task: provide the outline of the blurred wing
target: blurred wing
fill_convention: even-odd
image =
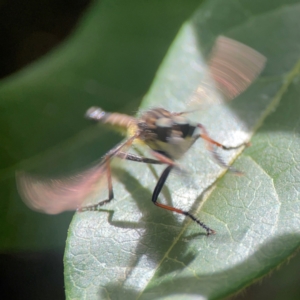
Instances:
[[[216,85],[225,96],[227,100],[231,100],[248,88],[248,87],[260,73],[264,67],[266,60],[266,58],[258,52],[251,48],[239,42],[222,36],[220,36],[217,40],[214,48],[213,49],[209,63],[209,69],[212,77],[216,84]]]
[[[208,100],[211,103],[221,103],[225,101],[230,101],[247,89],[264,68],[266,59],[263,55],[251,48],[241,43],[226,37],[220,35],[217,39],[213,48],[208,65],[208,70],[201,84],[197,89],[191,100],[191,104],[203,104],[200,102]]]
[[[108,187],[109,183],[108,178],[111,174],[109,164],[106,164],[106,158],[111,159],[118,155],[118,153],[122,148],[122,151],[129,148],[136,137],[133,136],[112,148],[99,163],[84,171],[73,176],[58,179],[44,178],[40,178],[23,171],[16,172],[16,180],[19,193],[23,200],[31,209],[50,214],[57,214],[67,210],[75,210],[81,207],[82,204],[87,205],[87,200],[99,200],[102,196],[106,197],[103,200],[107,199],[108,195]],[[124,156],[119,157],[121,158],[125,158],[125,154]],[[104,191],[106,194],[102,195]]]
[[[99,164],[83,172],[70,177],[59,179],[39,178],[23,171],[17,172],[16,177],[18,191],[23,200],[31,209],[48,214],[57,214],[69,210],[75,210],[80,207],[83,202],[99,189],[107,188],[106,184],[107,182],[106,173],[107,169],[105,164],[99,162]]]

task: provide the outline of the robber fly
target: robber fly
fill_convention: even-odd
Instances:
[[[31,208],[48,213],[59,213],[65,210],[79,209],[79,211],[96,210],[108,203],[114,198],[110,164],[113,158],[119,158],[141,163],[166,165],[166,167],[159,178],[152,195],[152,202],[159,207],[188,217],[205,229],[208,235],[216,233],[188,211],[158,202],[158,197],[172,169],[182,169],[177,162],[192,146],[200,137],[205,141],[206,147],[220,166],[240,175],[240,173],[225,163],[221,156],[216,151],[216,147],[225,150],[235,149],[248,144],[246,143],[233,147],[226,146],[216,141],[210,137],[206,129],[202,124],[189,122],[185,115],[189,112],[171,112],[162,108],[154,108],[144,112],[139,118],[117,113],[108,113],[97,107],[92,107],[85,112],[87,118],[97,122],[121,127],[127,131],[127,139],[116,146],[103,156],[101,161],[92,168],[75,176],[63,179],[39,179],[25,172],[18,172],[17,177],[18,188],[23,199]],[[215,85],[227,100],[233,99],[247,88],[262,70],[265,63],[265,57],[247,46],[231,39],[221,36],[216,40],[208,65],[209,75],[214,81]],[[83,200],[97,187],[97,183],[104,175],[107,180],[108,198],[96,204],[86,206],[82,206]],[[143,157],[124,151],[138,141],[149,147],[153,158]],[[201,85],[198,90],[204,91]]]

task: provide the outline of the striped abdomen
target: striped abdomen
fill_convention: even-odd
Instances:
[[[136,119],[134,117],[123,114],[117,113],[111,113],[103,111],[101,108],[97,107],[92,107],[87,111],[85,116],[89,119],[106,124],[121,128],[122,130],[126,130],[136,123]]]

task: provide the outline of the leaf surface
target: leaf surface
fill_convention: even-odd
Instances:
[[[246,172],[242,177],[226,174],[211,160],[200,141],[191,149],[181,163],[190,170],[192,181],[182,177],[170,177],[159,201],[189,210],[217,232],[215,236],[206,237],[201,229],[196,224],[177,215],[159,209],[151,203],[151,194],[162,167],[149,167],[139,164],[129,163],[122,169],[117,170],[116,175],[119,179],[115,186],[115,200],[102,211],[76,214],[70,227],[65,257],[65,269],[66,290],[68,299],[214,299],[226,296],[242,288],[270,271],[291,255],[299,246],[299,189],[299,114],[300,109],[299,94],[300,90],[299,71],[299,22],[300,4],[296,0],[284,5],[279,1],[219,1],[204,1],[189,21],[184,24],[168,52],[142,105],[143,110],[157,105],[175,111],[185,110],[187,102],[203,77],[204,59],[211,47],[215,38],[221,34],[245,43],[265,55],[268,60],[266,68],[261,76],[249,89],[230,104],[194,113],[191,118],[205,125],[213,138],[229,145],[235,145],[251,138],[252,146],[241,153],[237,152],[223,153],[226,160],[231,161],[238,157],[233,166]]]
[[[94,104],[106,110],[132,113],[136,111],[142,97],[148,89],[159,65],[182,22],[192,13],[198,4],[198,0],[186,2],[160,1],[156,2],[134,1],[128,3],[122,0],[94,1],[84,14],[71,36],[55,49],[37,61],[0,82],[0,196],[1,202],[0,223],[3,233],[0,238],[1,249],[27,250],[64,248],[66,236],[72,213],[66,213],[56,216],[49,216],[30,211],[22,202],[16,190],[15,179],[15,170],[22,170],[52,177],[59,175],[69,175],[85,167],[99,158],[122,138],[119,134],[105,128],[94,126],[83,117],[87,109]]]

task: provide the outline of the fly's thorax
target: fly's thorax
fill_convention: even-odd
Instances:
[[[155,108],[144,113],[139,120],[137,124],[140,131],[140,139],[144,141],[152,150],[162,153],[172,159],[179,159],[193,144],[198,137],[195,132],[196,126],[190,123],[186,118],[181,115],[172,113],[162,108]]]
[[[133,144],[139,144],[144,145],[144,143],[143,139],[140,138],[140,129],[137,122],[131,122],[127,129],[127,137],[130,138],[134,136],[138,136],[137,137],[133,142]]]

